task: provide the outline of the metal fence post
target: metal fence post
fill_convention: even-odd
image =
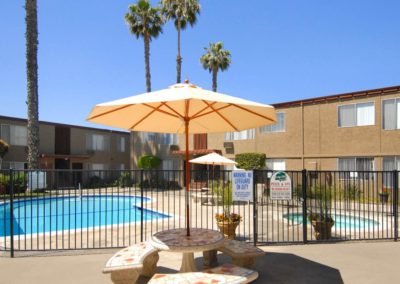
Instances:
[[[141,231],[140,236],[141,242],[143,242],[144,236],[144,231],[143,233],[144,227],[144,200],[143,202],[144,196],[144,171],[145,170],[141,169],[140,187],[141,195],[141,210],[140,208],[141,216],[141,221],[140,225]]]
[[[302,171],[302,209],[303,217],[302,215],[303,223],[302,221],[303,227],[303,243],[307,243],[307,171],[308,170],[304,169]]]
[[[397,170],[393,170],[393,205],[394,223],[394,241],[397,241],[398,237],[398,172]]]
[[[13,170],[11,167],[9,171],[10,179],[10,193],[9,191],[10,199],[10,257],[13,258],[14,256],[14,233],[13,214],[13,195],[14,179],[13,174],[14,176]]]
[[[253,236],[254,240],[253,241],[255,246],[257,245],[258,237],[258,218],[257,213],[258,215],[257,206],[257,170],[254,170],[253,173]]]

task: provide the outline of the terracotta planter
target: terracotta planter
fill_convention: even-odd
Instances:
[[[233,222],[223,222],[225,221],[219,222],[217,221],[218,228],[219,228],[221,233],[223,233],[225,237],[231,239],[235,239],[236,235],[235,231],[240,222],[241,221]]]
[[[317,240],[326,240],[331,238],[331,230],[334,224],[334,221],[320,221],[312,220],[312,225],[314,230],[314,234]]]

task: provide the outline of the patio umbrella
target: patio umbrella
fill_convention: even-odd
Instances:
[[[186,155],[186,219],[187,235],[190,236],[189,219],[189,189],[190,183],[189,160],[189,133],[204,133],[236,131],[262,126],[276,122],[275,110],[272,106],[258,103],[206,90],[186,81],[185,83],[172,85],[168,88],[121,99],[96,105],[89,114],[87,120],[99,124],[136,131],[185,134]]]
[[[238,163],[234,161],[227,158],[216,153],[211,153],[191,160],[188,162],[193,163],[199,164],[216,165],[235,165]]]
[[[238,163],[214,152],[194,159],[192,159],[188,162],[192,163],[210,165],[212,165],[212,180],[213,180],[212,185],[212,189],[213,191],[214,175],[214,166],[217,165],[235,165]]]

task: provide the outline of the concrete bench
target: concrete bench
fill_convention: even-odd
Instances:
[[[114,284],[131,284],[135,283],[140,275],[151,277],[155,274],[158,260],[159,259],[158,250],[153,247],[149,242],[142,242],[123,249],[114,254],[107,262],[103,271],[103,273],[111,273],[111,279]]]
[[[255,260],[257,257],[264,256],[265,252],[257,247],[247,243],[235,240],[230,239],[226,239],[222,247],[218,248],[218,250],[228,255],[232,258],[233,263],[237,265],[242,267],[251,268],[255,264]]]
[[[150,280],[147,284],[155,284],[178,283],[184,283],[188,284],[201,283],[205,284],[214,283],[235,284],[246,283],[250,283],[258,278],[258,273],[255,271],[237,266],[232,264],[226,264],[210,269],[205,270],[202,272],[194,272],[171,274],[155,274]]]

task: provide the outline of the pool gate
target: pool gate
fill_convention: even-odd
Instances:
[[[0,252],[13,257],[15,253],[49,251],[118,248],[147,240],[157,231],[168,229],[185,228],[185,179],[184,170],[20,170],[9,169],[0,171]],[[270,181],[274,171],[254,170],[253,197],[251,201],[232,201],[232,170],[211,169],[191,172],[190,185],[190,226],[219,230],[215,214],[230,213],[240,214],[241,220],[236,230],[236,239],[256,244],[289,244],[370,240],[398,240],[398,207],[399,171],[285,171],[291,179],[291,200],[275,200],[271,198]]]

